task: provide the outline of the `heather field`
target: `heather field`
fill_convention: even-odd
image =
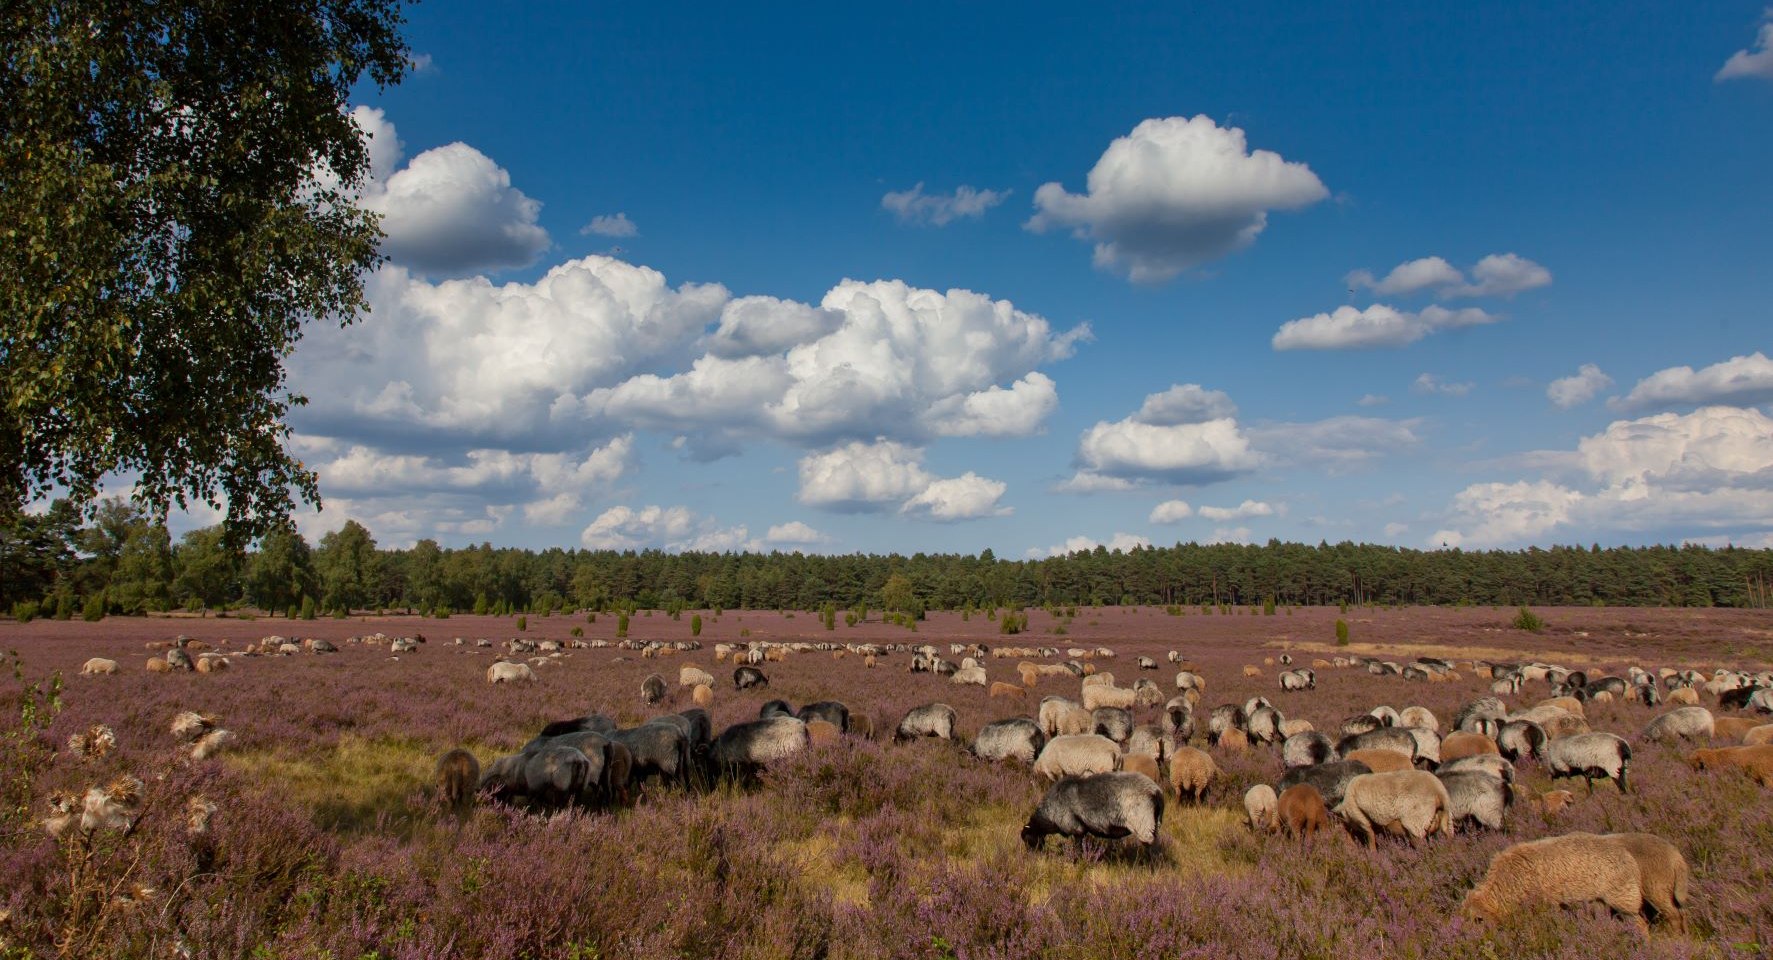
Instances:
[[[616,639],[614,615],[512,618],[170,619],[0,623],[0,649],[16,650],[21,677],[5,687],[6,831],[0,850],[0,956],[387,958],[953,958],[1759,957],[1773,950],[1773,807],[1766,788],[1735,772],[1695,772],[1681,760],[1690,749],[1643,741],[1638,734],[1663,708],[1622,701],[1585,704],[1589,725],[1633,742],[1632,794],[1562,780],[1578,799],[1552,817],[1517,803],[1501,832],[1432,837],[1420,846],[1384,839],[1370,852],[1338,828],[1306,840],[1253,832],[1244,824],[1243,792],[1282,775],[1277,747],[1213,753],[1225,773],[1201,806],[1169,800],[1156,859],[1113,845],[1054,839],[1030,853],[1017,835],[1045,788],[1025,766],[978,762],[959,744],[928,740],[896,745],[886,735],[908,708],[938,700],[956,708],[963,740],[995,718],[1034,714],[1042,695],[1079,696],[1075,678],[1043,678],[1020,702],[909,669],[911,653],[894,651],[869,669],[861,656],[799,651],[763,665],[769,688],[736,692],[715,643],[788,642],[998,645],[1112,648],[1116,657],[1092,662],[1125,686],[1144,675],[1172,694],[1177,650],[1208,683],[1199,711],[1258,695],[1333,736],[1343,718],[1383,705],[1428,707],[1446,730],[1461,704],[1489,693],[1490,680],[1465,660],[1536,660],[1620,676],[1630,667],[1765,670],[1773,663],[1773,621],[1763,611],[1546,608],[1543,633],[1511,629],[1512,609],[1361,608],[1174,615],[1158,608],[1078,608],[1071,618],[1031,609],[1028,632],[1005,638],[984,614],[933,613],[913,631],[876,620],[827,631],[816,614],[703,611],[702,649],[651,659],[618,647],[566,650],[529,685],[489,685],[485,671],[502,647],[475,648],[473,639]],[[714,730],[755,717],[764,700],[841,700],[883,733],[813,748],[766,770],[759,783],[691,791],[649,783],[627,809],[539,815],[484,803],[460,819],[441,806],[431,782],[437,756],[460,745],[485,762],[519,748],[547,722],[598,711],[625,725],[692,706],[676,675],[687,664],[715,674]],[[1498,925],[1459,921],[1456,909],[1494,854],[1513,842],[1575,831],[1656,833],[1678,845],[1694,871],[1686,935],[1657,924],[1648,941],[1600,908],[1530,911]],[[96,832],[90,849],[51,841],[41,826],[50,797],[128,774],[145,781],[141,815],[129,833]],[[333,639],[339,654],[241,657],[221,673],[149,673],[147,645],[184,634],[233,651],[268,635]],[[1318,669],[1316,690],[1282,693],[1271,658],[1438,656],[1457,661],[1457,679],[1430,684],[1348,668]],[[237,738],[220,756],[194,762],[168,729],[174,714],[212,712]],[[691,615],[633,617],[631,640],[689,641]],[[93,760],[74,756],[67,739],[100,723],[115,730],[116,748]],[[345,642],[374,632],[427,637],[418,651],[391,656],[387,645]],[[1521,761],[1516,780],[1535,795],[1554,786],[1535,760]],[[638,688],[655,671],[671,684],[671,699],[647,708]],[[197,795],[216,806],[206,831],[192,835],[186,806]],[[991,680],[1017,684],[1016,659],[983,661]],[[1545,682],[1531,682],[1508,706],[1528,706],[1552,695]],[[118,660],[116,676],[79,676],[91,656]],[[1700,703],[1719,716],[1752,716],[1702,693]],[[1348,621],[1350,643],[1336,645],[1336,620]],[[1138,671],[1136,656],[1157,658],[1157,672]]]

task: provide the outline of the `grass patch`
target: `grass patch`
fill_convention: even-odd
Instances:
[[[242,752],[226,755],[225,761],[230,770],[309,810],[320,828],[341,833],[362,833],[386,828],[408,836],[416,815],[408,802],[415,792],[429,786],[436,761],[435,748],[416,741],[389,739],[370,740],[346,734],[332,751],[316,756],[290,757],[271,750]],[[493,756],[488,752],[477,758],[486,764]]]

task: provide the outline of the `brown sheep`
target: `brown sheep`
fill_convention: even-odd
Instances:
[[[839,741],[841,731],[834,724],[821,719],[813,719],[806,722],[806,732],[810,745],[816,747],[828,746]]]
[[[1219,777],[1220,771],[1216,763],[1210,755],[1200,749],[1191,747],[1178,747],[1170,759],[1169,780],[1179,799],[1185,797],[1194,802],[1203,802],[1213,781]]]
[[[864,655],[863,663],[865,668],[873,668],[877,666],[877,661],[876,656],[872,654]]]
[[[1664,701],[1670,705],[1699,705],[1698,691],[1690,687],[1680,687],[1670,692]]]
[[[1516,844],[1493,856],[1485,877],[1465,896],[1459,915],[1470,920],[1496,921],[1504,919],[1520,907],[1546,901],[1562,905],[1577,905],[1599,900],[1619,914],[1630,918],[1646,938],[1649,930],[1642,915],[1643,901],[1639,864],[1624,845],[1593,834],[1575,833]]]
[[[1273,788],[1265,784],[1258,784],[1249,788],[1244,797],[1247,823],[1251,830],[1257,832],[1273,832],[1278,829],[1278,801]]]
[[[1535,799],[1534,803],[1543,815],[1547,817],[1556,815],[1574,803],[1576,796],[1571,790],[1548,790]]]
[[[161,658],[152,658],[147,661],[146,668],[147,672],[156,673],[161,673],[170,672],[172,669],[171,665]]]
[[[1773,724],[1762,724],[1751,729],[1742,736],[1743,745],[1760,745],[1773,744]]]
[[[1755,745],[1696,750],[1686,761],[1696,770],[1718,769],[1732,767],[1744,769],[1754,781],[1764,786],[1773,785],[1773,745]]]
[[[447,807],[458,811],[466,808],[473,800],[480,780],[481,770],[477,759],[468,751],[458,748],[449,751],[440,757],[435,769],[435,780],[440,798]]]
[[[1715,738],[1742,742],[1749,731],[1762,724],[1761,720],[1750,717],[1726,717],[1714,717],[1714,730],[1713,734]]]
[[[1482,734],[1460,731],[1450,734],[1442,740],[1440,747],[1441,762],[1445,763],[1465,757],[1483,754],[1499,754],[1498,748],[1494,741]]]
[[[872,714],[857,712],[852,712],[849,719],[848,732],[853,735],[866,740],[871,740],[875,738],[875,721]]]
[[[1245,678],[1258,678],[1262,676],[1261,669],[1253,665],[1245,665],[1242,671]]]
[[[1026,687],[1033,687],[1038,685],[1040,674],[1039,668],[1034,664],[1025,662],[1018,665],[1017,670],[1022,683]]]
[[[226,657],[216,656],[205,656],[197,659],[195,666],[198,673],[207,674],[223,671],[231,666],[230,662]]]
[[[1320,658],[1312,659],[1311,668],[1318,670],[1327,670],[1332,668],[1332,663],[1328,660]]]
[[[1313,785],[1301,783],[1290,787],[1281,793],[1277,800],[1277,813],[1280,824],[1290,835],[1308,837],[1329,825],[1329,814],[1322,794]]]
[[[1555,707],[1574,716],[1586,718],[1582,702],[1573,697],[1564,696],[1551,698],[1540,702],[1534,707]]]
[[[695,706],[703,708],[711,707],[714,701],[714,696],[712,686],[708,684],[697,684],[692,691],[692,700]]]
[[[1119,769],[1124,772],[1135,772],[1143,774],[1161,787],[1165,782],[1160,772],[1158,761],[1149,756],[1141,754],[1126,754],[1119,757]]]
[[[1395,751],[1376,749],[1353,750],[1341,759],[1363,763],[1375,773],[1382,773],[1414,769],[1411,758]]]
[[[1023,700],[1025,688],[1014,684],[993,681],[989,689],[989,698],[1005,698],[1017,701]]]
[[[1689,867],[1679,849],[1663,838],[1648,833],[1615,833],[1604,836],[1621,844],[1638,862],[1641,891],[1645,908],[1654,911],[1655,919],[1667,923],[1680,933],[1687,933],[1686,919],[1682,908],[1688,901]]]
[[[1590,732],[1589,723],[1582,717],[1569,714],[1550,717],[1540,724],[1549,738],[1554,740],[1584,734]]]
[[[1247,750],[1249,746],[1249,738],[1241,729],[1231,728],[1222,733],[1216,745],[1221,751],[1229,753],[1241,753]]]

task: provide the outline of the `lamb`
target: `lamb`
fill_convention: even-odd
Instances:
[[[712,706],[714,702],[713,687],[708,684],[697,684],[692,690],[692,701],[696,706],[706,708]]]
[[[1111,707],[1101,707],[1092,711],[1093,728],[1092,732],[1109,738],[1119,744],[1125,743],[1131,735],[1134,724],[1133,716],[1129,710]]]
[[[1447,790],[1433,774],[1423,771],[1405,770],[1386,773],[1373,773],[1354,777],[1346,786],[1342,800],[1335,811],[1357,836],[1364,836],[1369,850],[1375,847],[1377,831],[1401,832],[1407,835],[1413,845],[1434,833],[1445,833],[1450,831],[1449,799]]]
[[[1251,830],[1258,832],[1272,832],[1278,828],[1278,800],[1273,788],[1265,784],[1257,784],[1249,789],[1244,796],[1244,805],[1248,824]]]
[[[1764,786],[1773,785],[1773,745],[1754,745],[1695,750],[1686,760],[1696,770],[1720,769],[1733,767],[1745,770],[1754,781]]]
[[[1373,773],[1372,769],[1363,763],[1349,760],[1338,760],[1306,767],[1299,767],[1286,771],[1277,785],[1282,790],[1299,783],[1309,783],[1318,789],[1328,805],[1333,807],[1343,801],[1347,784],[1357,777]]]
[[[114,660],[94,657],[88,660],[83,664],[80,673],[87,676],[116,674],[119,670],[119,664]]]
[[[1047,737],[1036,722],[1026,717],[1015,717],[988,723],[980,729],[972,748],[975,756],[987,761],[1015,760],[1033,765],[1047,742]]]
[[[1290,835],[1308,837],[1329,825],[1329,815],[1323,796],[1311,784],[1301,783],[1288,788],[1277,798],[1277,813],[1280,824]]]
[[[1281,750],[1283,766],[1288,769],[1323,763],[1336,757],[1334,745],[1327,735],[1312,730],[1288,737],[1282,744]]]
[[[1157,784],[1141,773],[1109,772],[1086,777],[1065,777],[1052,785],[1021,832],[1021,838],[1031,850],[1038,850],[1047,836],[1054,834],[1072,837],[1092,836],[1113,839],[1129,836],[1150,851],[1156,849],[1164,808],[1163,794]]]
[[[1638,863],[1640,886],[1645,908],[1653,914],[1652,919],[1667,923],[1680,933],[1686,934],[1687,926],[1683,909],[1688,901],[1689,866],[1678,848],[1663,838],[1647,833],[1616,833],[1604,835],[1605,839],[1612,840],[1623,846]]]
[[[1179,798],[1186,797],[1196,803],[1204,802],[1212,782],[1220,776],[1219,768],[1211,756],[1198,748],[1180,747],[1170,757],[1169,779]]]
[[[538,678],[533,669],[528,664],[517,662],[499,661],[491,664],[488,668],[486,674],[488,682],[493,684],[522,682],[531,683],[536,682]]]
[[[1499,752],[1503,757],[1511,761],[1517,761],[1522,757],[1539,757],[1545,745],[1550,739],[1545,730],[1538,723],[1528,720],[1510,720],[1504,723],[1497,735],[1497,744]]]
[[[1474,825],[1491,830],[1502,830],[1505,811],[1513,802],[1513,794],[1504,781],[1486,772],[1471,770],[1437,774],[1449,797],[1448,816],[1455,827]]]
[[[1116,769],[1121,754],[1113,740],[1094,734],[1064,735],[1049,739],[1036,758],[1033,768],[1034,773],[1051,781],[1070,776],[1081,776],[1110,772]]]
[[[763,765],[804,751],[809,745],[809,736],[805,723],[791,716],[785,716],[739,723],[727,728],[714,741],[710,749],[710,761],[733,776],[750,774]]]
[[[754,687],[766,687],[770,684],[767,676],[761,671],[751,666],[740,666],[734,670],[733,681],[735,688],[739,690],[745,690]]]
[[[1586,782],[1592,794],[1594,779],[1613,779],[1622,792],[1629,792],[1627,775],[1631,756],[1631,746],[1620,737],[1607,733],[1587,733],[1549,741],[1542,750],[1542,756],[1548,770],[1553,778],[1581,776]]]
[[[669,691],[663,678],[656,674],[649,674],[643,681],[641,687],[641,694],[643,702],[647,705],[655,705],[663,701],[668,695]]]
[[[1483,879],[1465,897],[1459,912],[1466,920],[1501,921],[1521,907],[1539,901],[1573,906],[1599,900],[1618,914],[1630,917],[1645,936],[1649,931],[1642,915],[1643,901],[1640,869],[1636,859],[1624,844],[1592,834],[1574,833],[1512,845],[1494,856]]]
[[[1712,737],[1715,727],[1713,716],[1705,707],[1687,706],[1673,709],[1653,719],[1645,728],[1642,734],[1643,739],[1656,741],[1669,742],[1681,739],[1694,740]]]
[[[899,741],[927,737],[952,740],[957,719],[956,711],[951,706],[940,703],[932,703],[910,709],[895,730],[894,740]]]
[[[434,778],[440,798],[446,807],[459,811],[464,809],[472,802],[481,778],[480,764],[473,754],[458,747],[447,752],[440,757],[435,767]]]

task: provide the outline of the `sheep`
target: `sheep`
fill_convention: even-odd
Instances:
[[[491,664],[486,671],[487,681],[492,684],[521,682],[534,683],[539,679],[529,664],[506,661],[498,661]]]
[[[1234,704],[1224,704],[1213,708],[1209,716],[1208,725],[1208,739],[1210,744],[1217,744],[1227,731],[1242,729],[1247,721],[1242,706]]]
[[[739,690],[745,690],[754,687],[767,687],[769,683],[768,677],[761,671],[751,666],[740,666],[734,670],[733,681],[735,688]]]
[[[1468,920],[1500,921],[1524,906],[1538,902],[1577,905],[1599,900],[1618,914],[1629,917],[1646,937],[1649,931],[1642,915],[1643,900],[1640,869],[1636,859],[1624,844],[1592,834],[1575,833],[1512,845],[1492,857],[1485,875],[1464,898],[1459,914]]]
[[[1372,773],[1354,777],[1346,786],[1342,800],[1334,810],[1357,836],[1364,836],[1369,849],[1375,848],[1377,831],[1400,832],[1406,834],[1413,845],[1432,834],[1450,832],[1448,791],[1432,773],[1415,770],[1404,770],[1387,773]]]
[[[1399,713],[1399,725],[1408,728],[1425,729],[1439,734],[1440,726],[1437,716],[1426,708],[1419,706],[1409,706]]]
[[[1286,771],[1276,786],[1280,791],[1299,783],[1311,783],[1323,796],[1327,804],[1333,807],[1343,801],[1346,785],[1356,777],[1372,773],[1372,769],[1359,761],[1338,760],[1305,767],[1297,767]]]
[[[953,707],[940,703],[932,703],[912,708],[902,719],[895,731],[894,740],[899,741],[925,737],[953,740],[957,714]]]
[[[523,764],[522,775],[526,795],[546,807],[560,807],[584,801],[601,776],[601,764],[594,768],[591,758],[574,747],[562,745],[549,745],[527,756]]]
[[[1334,745],[1327,735],[1312,730],[1288,737],[1282,744],[1281,750],[1283,766],[1288,769],[1322,763],[1335,758],[1336,754]]]
[[[1511,761],[1517,761],[1522,757],[1539,757],[1550,738],[1539,724],[1529,720],[1510,720],[1504,723],[1497,735],[1497,744],[1500,755]]]
[[[1315,685],[1315,679],[1310,670],[1299,669],[1284,671],[1278,675],[1278,687],[1284,692],[1295,692],[1313,689]]]
[[[1131,754],[1118,757],[1117,771],[1132,772],[1144,775],[1151,779],[1161,787],[1164,783],[1160,770],[1158,761],[1146,755],[1136,754]]]
[[[1309,720],[1295,718],[1282,721],[1280,732],[1284,739],[1304,733],[1314,732],[1315,727]]]
[[[781,699],[772,699],[761,705],[758,715],[758,719],[769,719],[775,717],[795,717],[795,710],[789,702]]]
[[[1218,742],[1212,745],[1223,751],[1230,753],[1241,753],[1247,750],[1250,744],[1249,738],[1242,729],[1233,728],[1227,731],[1219,737]]]
[[[1270,706],[1262,706],[1249,713],[1245,730],[1251,740],[1267,744],[1277,743],[1284,739],[1280,729],[1285,719],[1279,711]]]
[[[1506,705],[1499,699],[1493,696],[1479,698],[1467,704],[1456,714],[1453,724],[1455,730],[1469,732],[1482,732],[1481,723],[1486,720],[1501,721],[1507,717]]]
[[[1119,744],[1124,744],[1131,735],[1134,724],[1133,716],[1129,710],[1110,707],[1101,707],[1092,711],[1093,733],[1105,736]]]
[[[708,684],[697,684],[692,691],[692,702],[699,707],[707,708],[712,706],[714,702],[713,687]]]
[[[644,704],[651,706],[662,702],[668,695],[669,691],[663,678],[656,674],[649,674],[643,681],[641,687],[641,696]]]
[[[1409,761],[1414,761],[1418,754],[1417,738],[1407,729],[1387,727],[1343,738],[1337,745],[1338,753],[1345,757],[1353,751],[1362,750],[1388,750],[1402,755]]]
[[[1667,923],[1682,935],[1688,931],[1683,909],[1688,901],[1689,866],[1678,848],[1662,837],[1646,833],[1614,833],[1603,836],[1623,846],[1638,863],[1640,886],[1645,908],[1653,914],[1652,919]]]
[[[630,801],[629,788],[631,784],[634,761],[633,754],[626,745],[619,742],[605,742],[605,761],[600,786],[608,803],[625,807]]]
[[[1696,740],[1702,738],[1710,738],[1714,732],[1714,720],[1710,711],[1703,707],[1689,706],[1673,709],[1654,718],[1643,730],[1642,738],[1646,740],[1668,742],[1680,739]]]
[[[104,658],[94,657],[86,661],[82,666],[80,673],[85,676],[110,675],[118,673],[120,667],[116,661]]]
[[[1278,799],[1273,788],[1265,784],[1258,784],[1251,787],[1244,795],[1244,806],[1246,813],[1246,822],[1252,831],[1261,832],[1272,832],[1278,829]]]
[[[837,701],[816,701],[802,707],[794,713],[797,718],[809,722],[814,719],[821,719],[833,725],[841,732],[848,732],[850,711],[846,705]]]
[[[1437,774],[1449,797],[1448,816],[1455,827],[1474,825],[1491,830],[1502,830],[1505,809],[1513,803],[1513,793],[1502,779],[1483,771],[1473,770],[1463,770],[1454,772]]]
[[[712,675],[692,665],[684,665],[679,672],[679,687],[693,687],[701,685],[712,686],[716,680]]]
[[[195,665],[190,655],[180,648],[175,648],[167,651],[164,658],[171,670],[190,672],[194,671]]]
[[[841,737],[841,733],[836,726],[827,721],[816,718],[805,722],[810,747],[822,747],[837,743]]]
[[[986,724],[981,728],[972,746],[973,754],[984,761],[1016,760],[1033,766],[1047,742],[1047,737],[1036,722],[1026,717],[1014,717]]]
[[[100,830],[129,831],[142,811],[144,782],[133,776],[122,775],[105,787],[94,786],[87,790],[81,800],[79,826],[82,833],[90,834]]]
[[[638,783],[655,776],[666,781],[673,781],[687,788],[691,774],[691,743],[688,735],[678,722],[682,717],[660,717],[634,728],[614,731],[607,735],[608,741],[622,743],[632,754],[631,778]]]
[[[1160,724],[1166,733],[1172,735],[1179,741],[1184,743],[1193,738],[1195,731],[1192,704],[1184,697],[1174,697],[1164,705]]]
[[[1089,675],[1082,680],[1081,685],[1084,689],[1093,686],[1105,686],[1110,687],[1114,686],[1115,679],[1112,673],[1106,672],[1102,672]]]
[[[1762,724],[1760,718],[1724,716],[1714,718],[1713,736],[1718,739],[1742,741],[1746,734]]]
[[[465,809],[472,801],[481,777],[481,769],[478,761],[473,754],[457,747],[440,756],[435,768],[434,777],[439,796],[447,807],[457,810]]]
[[[1400,714],[1393,708],[1387,705],[1381,705],[1372,709],[1368,714],[1379,720],[1384,727],[1396,727],[1403,726],[1400,722]]]
[[[1442,764],[1465,757],[1486,754],[1499,754],[1499,750],[1495,742],[1488,737],[1475,733],[1458,731],[1448,735],[1440,744],[1440,755]]]
[[[1252,715],[1258,710],[1264,708],[1273,708],[1272,702],[1261,696],[1254,696],[1247,699],[1242,706],[1242,712],[1246,718]],[[1245,724],[1246,730],[1247,733],[1247,724]]]
[[[1308,837],[1329,825],[1329,814],[1323,796],[1311,784],[1301,783],[1290,787],[1277,797],[1277,812],[1279,823],[1291,836]]]
[[[1037,716],[1043,732],[1049,738],[1062,735],[1070,735],[1093,732],[1094,719],[1091,713],[1075,702],[1061,696],[1048,696],[1042,699]]]
[[[988,698],[993,699],[1002,698],[1021,702],[1025,694],[1025,687],[1003,682],[992,682],[989,688]]]
[[[1174,680],[1175,686],[1178,691],[1195,690],[1204,692],[1206,688],[1206,681],[1195,672],[1184,670],[1177,673]]]
[[[1390,772],[1415,768],[1411,758],[1395,751],[1375,748],[1350,750],[1342,754],[1342,759],[1361,763],[1371,768],[1373,772]]]
[[[709,758],[712,763],[732,776],[751,774],[763,765],[802,752],[809,746],[810,737],[805,723],[791,716],[780,716],[739,723],[727,728],[712,742]]]
[[[1196,803],[1205,802],[1211,784],[1221,775],[1219,767],[1210,755],[1194,747],[1179,747],[1170,757],[1169,779],[1179,798],[1186,797]]]
[[[1482,772],[1511,784],[1516,776],[1513,764],[1496,754],[1475,754],[1443,763],[1436,770],[1436,774],[1448,774],[1457,772],[1472,771]]]
[[[1145,708],[1155,707],[1164,702],[1164,698],[1162,690],[1156,683],[1147,678],[1141,678],[1136,680],[1132,688],[1134,699],[1134,707]]]
[[[1764,786],[1773,785],[1773,745],[1754,745],[1695,750],[1687,759],[1688,764],[1696,770],[1720,769],[1732,767],[1744,769],[1754,781]]]
[[[1145,670],[1154,671],[1158,669],[1158,664],[1156,660],[1148,656],[1139,656],[1136,661],[1138,669]]]
[[[1242,669],[1243,676],[1246,678],[1258,678],[1262,676],[1261,669],[1253,665],[1244,665]]]
[[[1773,724],[1763,724],[1753,728],[1743,734],[1741,742],[1745,745],[1760,745],[1773,744]]]
[[[1068,776],[1080,776],[1115,771],[1120,755],[1118,748],[1112,740],[1095,734],[1063,735],[1049,739],[1038,754],[1033,766],[1034,773],[1049,780],[1056,780]]]
[[[1101,707],[1111,707],[1129,710],[1136,706],[1137,696],[1135,690],[1104,685],[1086,685],[1082,690],[1081,698],[1084,709],[1093,711]]]
[[[1149,851],[1156,850],[1164,809],[1163,794],[1157,784],[1143,774],[1126,772],[1108,772],[1085,777],[1065,777],[1052,784],[1021,832],[1021,838],[1031,851],[1040,849],[1046,837],[1053,834],[1072,837],[1092,836],[1113,839],[1129,836]]]
[[[1157,761],[1163,761],[1175,752],[1176,744],[1169,734],[1156,725],[1147,724],[1134,727],[1123,745],[1126,753],[1146,755]]]
[[[150,658],[146,663],[146,671],[152,673],[162,673],[171,672],[172,668],[165,660],[158,658]]]
[[[1534,801],[1534,805],[1540,812],[1542,816],[1548,817],[1556,815],[1575,802],[1575,794],[1567,790],[1550,790],[1539,795]]]
[[[1381,719],[1370,714],[1360,714],[1344,719],[1339,726],[1339,735],[1345,738],[1382,729],[1386,726]]]
[[[1697,705],[1699,701],[1698,691],[1690,687],[1681,687],[1673,690],[1666,696],[1665,702],[1672,705],[1678,704],[1685,705]]]
[[[981,667],[973,666],[958,669],[950,677],[950,683],[986,687],[989,681],[985,670]]]
[[[1620,737],[1607,733],[1587,733],[1565,738],[1551,740],[1542,748],[1542,759],[1553,778],[1581,776],[1592,794],[1594,779],[1612,779],[1617,783],[1621,792],[1629,792],[1627,773],[1631,756],[1631,746]]]

